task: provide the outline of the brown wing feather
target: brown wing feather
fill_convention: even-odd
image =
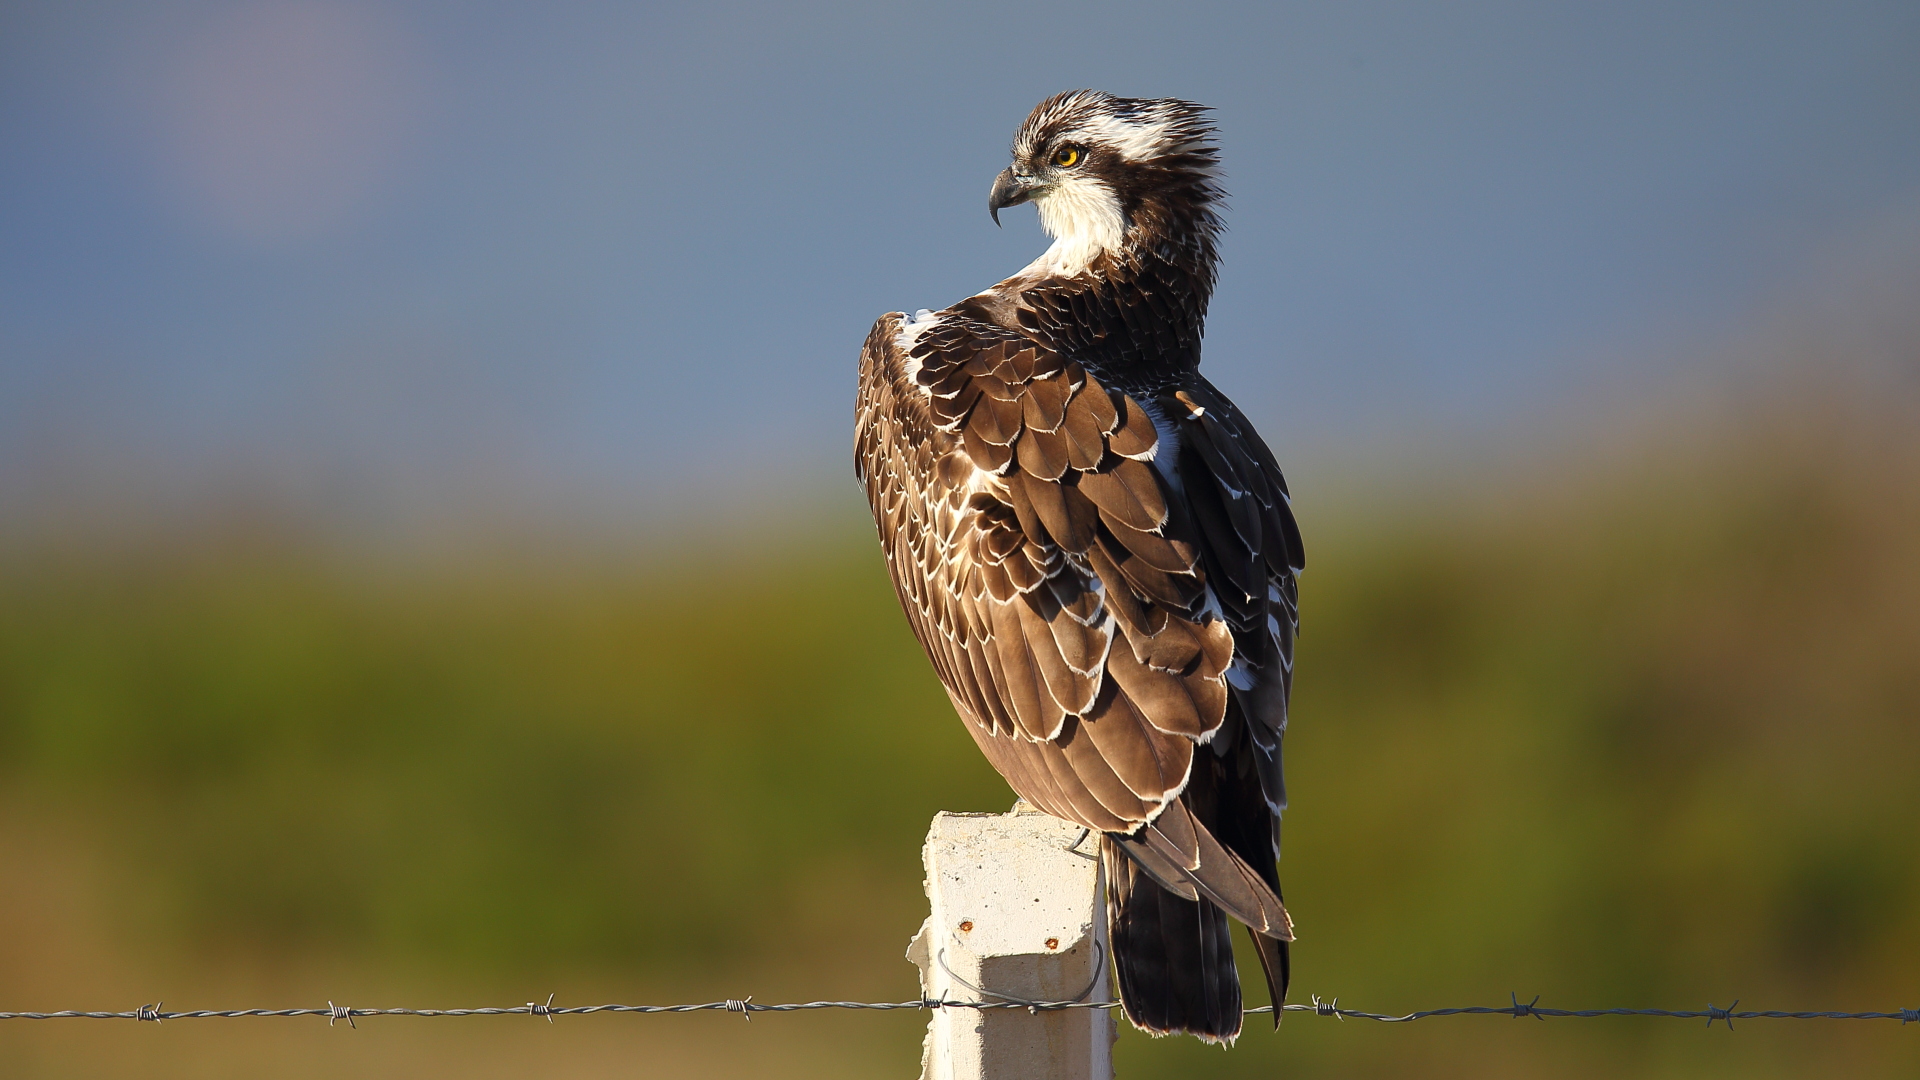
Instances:
[[[1269,455],[1226,399],[1204,383],[1147,400],[1121,393],[1017,331],[948,311],[917,332],[892,315],[877,323],[863,351],[856,455],[902,605],[975,740],[1016,791],[1043,810],[1118,837],[1147,873],[1182,897],[1206,896],[1269,937],[1289,933],[1276,887],[1216,839],[1181,801],[1197,752],[1220,736],[1231,712],[1250,736],[1268,800],[1278,803],[1278,755],[1294,621],[1292,575],[1299,566],[1297,533]],[[1276,672],[1257,700],[1227,681],[1235,661]],[[1165,446],[1155,413],[1176,433],[1177,448]]]

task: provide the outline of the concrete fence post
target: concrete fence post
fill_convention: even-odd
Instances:
[[[930,1000],[1110,1001],[1107,933],[1097,836],[1082,837],[1080,829],[1022,806],[1005,815],[940,813],[934,819],[922,853],[931,912],[906,953],[919,968],[922,995]],[[943,1009],[933,1010],[923,1051],[922,1080],[1111,1080],[1112,1010]]]

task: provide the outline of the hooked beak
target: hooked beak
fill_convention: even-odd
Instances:
[[[989,212],[995,223],[999,226],[998,213],[1000,209],[1028,202],[1039,186],[1029,178],[1024,178],[1016,175],[1013,168],[1009,166],[997,175],[989,196]]]

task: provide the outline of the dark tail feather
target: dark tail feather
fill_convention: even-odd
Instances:
[[[1131,1023],[1154,1034],[1190,1033],[1208,1041],[1232,1041],[1241,1031],[1242,1009],[1240,987],[1233,960],[1229,920],[1225,912],[1207,899],[1188,900],[1170,893],[1148,876],[1109,839],[1102,847],[1108,877],[1110,942],[1122,1005]]]
[[[1249,928],[1248,933],[1259,957],[1265,976],[1273,1008],[1273,1026],[1278,1029],[1282,1016],[1282,1009],[1290,980],[1290,946],[1288,941],[1267,937]]]

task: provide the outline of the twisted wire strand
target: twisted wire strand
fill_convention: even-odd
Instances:
[[[983,1010],[1014,1009],[1037,1011],[1115,1008],[1117,1001],[1052,1001],[1048,1002],[923,999],[893,1002],[818,1001],[788,1003],[756,1003],[749,998],[674,1005],[605,1004],[580,1006],[554,1006],[551,994],[546,1003],[532,1002],[519,1006],[435,1009],[352,1007],[329,1002],[326,1007],[311,1008],[166,1011],[163,1002],[126,1011],[0,1011],[0,1020],[114,1019],[156,1022],[185,1019],[260,1017],[325,1017],[331,1025],[340,1020],[381,1016],[440,1017],[522,1015],[547,1018],[602,1013],[649,1014],[680,1014],[713,1011],[734,1012],[749,1018],[756,1013],[780,1013],[832,1009],[870,1011],[924,1010],[946,1008]],[[1339,1007],[1336,1000],[1282,1005],[1283,1012],[1399,1023],[1455,1015],[1507,1015],[1513,1018],[1584,1018],[1616,1016],[1705,1019],[1708,1025],[1753,1019],[1897,1020],[1904,1024],[1920,1022],[1920,1008],[1876,1012],[1737,1010],[1738,1004],[1694,1010],[1637,1008],[1563,1009],[1539,1006],[1539,997],[1522,1004],[1514,994],[1511,1005],[1444,1007],[1399,1014],[1380,1013]],[[1247,1015],[1271,1014],[1272,1005],[1245,1009]]]

